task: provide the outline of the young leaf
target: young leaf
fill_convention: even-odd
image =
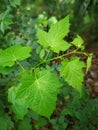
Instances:
[[[83,49],[84,47],[82,44],[84,43],[83,39],[78,35],[77,36],[71,43],[72,44],[78,48]]]
[[[78,91],[81,93],[83,79],[84,77],[84,73],[82,72],[82,68],[86,66],[85,65],[84,62],[78,60],[80,59],[77,57],[75,57],[70,60],[65,60],[61,62],[62,66],[61,70],[60,75],[63,76],[66,82],[73,87]]]
[[[92,60],[92,56],[94,55],[90,54],[87,59],[87,64],[86,73],[87,73],[91,65]]]
[[[38,39],[38,43],[45,47],[50,47],[51,50],[57,53],[60,51],[65,51],[72,45],[68,43],[63,40],[64,37],[67,36],[67,35],[69,31],[69,25],[70,27],[69,20],[69,16],[68,16],[63,19],[57,22],[55,23],[57,24],[53,24],[50,29],[49,32],[41,31],[43,30],[38,29],[37,34]]]
[[[32,110],[33,110],[38,114],[39,114],[48,118],[50,118],[51,115],[55,107],[56,103],[57,96],[58,92],[59,87],[60,89],[61,83],[59,81],[57,75],[52,72],[48,69],[47,70],[37,71],[36,70],[34,75],[27,75],[29,74],[24,75],[24,77],[22,78],[20,86],[17,86],[17,90],[16,97],[17,104],[19,99],[24,99],[26,101],[26,105],[28,105],[28,108],[32,108]],[[14,94],[14,90],[9,93],[9,96]],[[12,99],[10,100],[13,104],[14,106],[14,102]],[[18,107],[17,108],[18,110]]]
[[[24,47],[20,45],[15,45],[13,46],[12,46],[4,50],[0,50],[0,66],[4,66],[2,67],[9,66],[13,66],[15,62],[15,61],[20,60],[20,61],[25,59],[29,57],[30,57],[31,47],[30,46],[26,46]]]
[[[45,50],[43,49],[42,48],[39,55],[42,60],[45,55]]]

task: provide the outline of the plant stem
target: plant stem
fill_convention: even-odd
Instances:
[[[23,71],[25,71],[24,67],[20,64],[21,63],[17,61],[16,63],[18,64]]]
[[[45,63],[55,60],[60,59],[66,56],[73,54],[82,54],[88,57],[88,54],[84,52],[78,52],[77,49],[73,51],[66,54],[63,54],[59,56],[52,58],[48,60],[45,59],[38,64],[34,67],[32,69],[36,68],[42,64]]]

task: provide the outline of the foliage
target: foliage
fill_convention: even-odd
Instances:
[[[83,121],[80,117],[81,113],[86,113],[89,107],[85,107],[85,111],[81,111],[82,105],[86,104],[89,100],[83,96],[84,93],[83,88],[83,82],[85,74],[84,75],[83,69],[86,68],[87,73],[91,65],[92,55],[85,52],[85,48],[83,44],[83,40],[78,34],[70,40],[67,40],[68,36],[70,32],[70,24],[72,25],[70,21],[70,17],[68,14],[64,19],[65,13],[60,16],[61,8],[58,9],[58,17],[56,17],[56,9],[54,10],[54,17],[49,8],[54,8],[55,4],[62,6],[61,2],[58,0],[58,3],[55,1],[51,3],[48,1],[40,0],[36,1],[32,4],[31,0],[27,1],[17,0],[5,0],[0,2],[1,5],[0,10],[0,40],[2,41],[0,44],[0,106],[1,114],[0,119],[2,123],[0,124],[1,130],[6,129],[16,129],[20,130],[25,129],[34,129],[38,130],[49,123],[53,124],[53,128],[57,130],[67,128],[69,123],[67,116],[70,115],[76,123],[74,126],[75,129],[79,129],[79,126],[82,130]],[[60,100],[60,96],[65,96],[67,92],[70,94],[75,94],[67,101],[66,99],[65,101],[68,108],[63,110],[60,117],[52,120],[51,117],[53,113],[56,108],[56,103]],[[87,63],[83,62],[80,55],[84,55],[87,59]],[[46,2],[50,7],[46,9],[44,5]],[[95,111],[95,107],[90,108],[90,112]],[[90,115],[90,118],[97,118],[97,112],[96,116]],[[88,120],[85,116],[85,122],[88,126]],[[77,102],[78,99],[78,103],[74,107],[73,102]],[[42,8],[37,8],[44,2]],[[45,8],[46,12],[39,13]],[[91,125],[92,130],[96,122]],[[71,6],[75,3],[71,1]],[[75,109],[79,109],[76,114]],[[69,111],[65,115],[64,111]],[[97,103],[92,101],[91,101],[92,104]],[[65,5],[67,1],[63,1]],[[79,97],[76,100],[76,95]],[[70,3],[68,1],[67,5]],[[63,18],[58,21],[58,19]],[[85,104],[85,99],[87,101]],[[49,13],[47,14],[47,10]],[[72,98],[73,100],[71,104]],[[68,83],[68,85],[65,84]]]
[[[70,88],[70,87],[66,85],[66,87],[64,86],[62,90],[63,92],[62,91],[63,97],[62,94],[60,98],[64,98],[65,102],[63,100],[62,104],[64,105],[64,102],[66,107],[61,111],[59,119],[58,117],[57,117],[53,119],[52,118],[50,122],[54,125],[53,126],[54,130],[58,130],[60,129],[65,130],[65,128],[69,128],[72,129],[70,128],[77,130],[83,129],[88,130],[94,130],[98,129],[98,113],[97,115],[98,107],[98,101],[97,99],[93,99],[89,98],[88,92],[87,90],[83,90],[84,94],[82,96],[80,100],[79,95],[76,91],[75,91]],[[73,125],[70,124],[72,123]]]

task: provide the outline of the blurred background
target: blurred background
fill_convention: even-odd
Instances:
[[[13,21],[16,22],[20,20],[20,25],[22,21],[25,27],[26,23],[26,21],[32,19],[30,18],[34,19],[38,18],[36,22],[41,23],[45,25],[43,26],[47,25],[47,21],[50,17],[51,18],[49,22],[54,21],[54,23],[56,19],[58,20],[64,17],[68,14],[70,14],[71,18],[71,32],[78,33],[83,37],[86,43],[86,45],[93,45],[97,44],[98,38],[98,0],[0,0],[0,5],[3,5],[1,6],[0,7],[0,11],[1,13],[6,10],[6,9],[11,8],[10,15],[13,15]],[[17,29],[16,24],[14,27]],[[18,24],[17,26],[19,26]]]

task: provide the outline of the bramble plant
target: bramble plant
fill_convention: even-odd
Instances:
[[[4,50],[0,49],[0,72],[6,75],[11,73],[12,72],[17,69],[17,66],[19,66],[17,71],[13,79],[15,81],[12,85],[8,90],[8,101],[13,104],[12,105],[12,109],[13,111],[16,115],[18,119],[23,119],[24,115],[28,112],[28,108],[31,109],[36,112],[36,113],[49,119],[54,110],[56,106],[57,95],[60,93],[60,90],[62,86],[62,81],[63,79],[65,83],[66,82],[80,93],[80,97],[82,94],[82,88],[83,84],[84,76],[85,75],[82,69],[86,67],[86,73],[89,69],[91,64],[92,58],[92,54],[89,54],[85,52],[83,43],[83,39],[78,35],[70,42],[68,42],[63,38],[68,35],[70,26],[69,17],[70,16],[68,16],[63,19],[59,21],[54,24],[52,24],[48,32],[45,31],[39,28],[39,30],[37,27],[37,34],[38,42],[40,46],[40,51],[37,50],[37,54],[38,54],[40,58],[39,63],[32,66],[27,67],[27,68],[22,65],[21,61],[26,60],[29,62],[32,60],[33,55],[32,50],[32,46],[13,45],[5,49]],[[87,57],[87,62],[86,64],[82,61],[78,55],[83,55]],[[58,66],[59,65],[59,69],[54,69],[53,66],[52,62],[59,60],[59,63],[57,62]],[[66,51],[70,49],[70,47],[73,47],[77,48],[69,52]],[[67,57],[71,55],[74,57],[70,56],[73,58],[69,58]],[[4,32],[4,29],[1,30]],[[59,71],[59,74],[56,72]]]

